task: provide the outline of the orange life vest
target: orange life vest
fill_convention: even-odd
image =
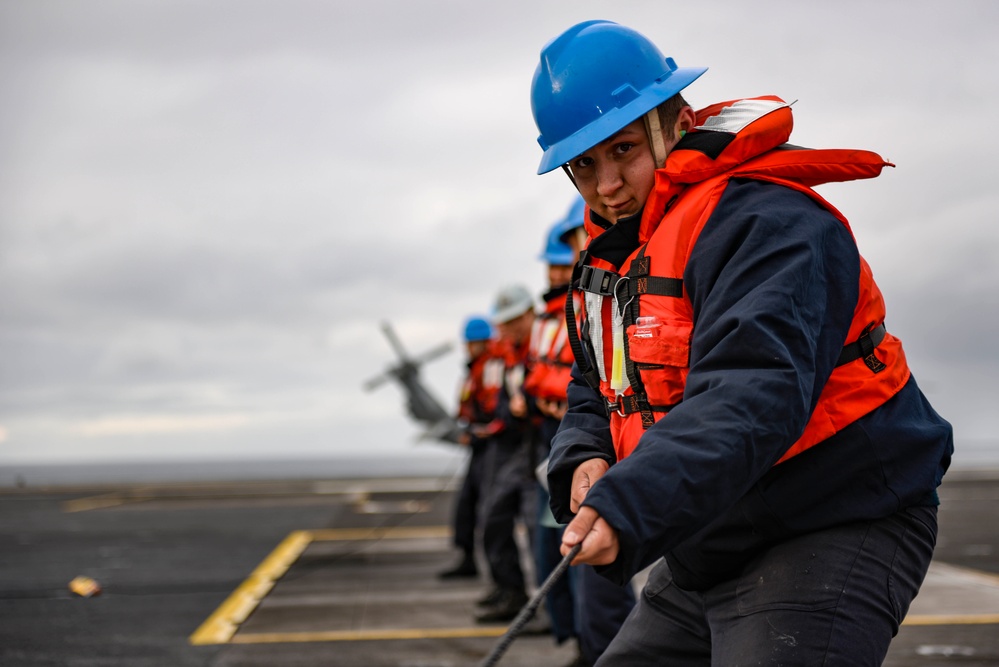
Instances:
[[[497,344],[499,352],[503,356],[505,364],[503,383],[507,396],[512,397],[523,393],[523,385],[529,369],[530,360],[529,355],[529,337],[523,340],[515,342],[501,338]]]
[[[565,324],[565,301],[568,294],[561,294],[546,302],[544,311],[533,324],[529,354],[530,368],[524,383],[524,391],[532,396],[548,401],[565,403],[566,399],[567,387],[571,378],[571,369],[574,359],[568,340],[568,333]]]
[[[503,386],[506,365],[505,350],[497,341],[488,341],[485,351],[470,361],[468,372],[461,387],[459,397],[459,418],[469,423],[486,423],[494,419],[498,403],[499,394]]]
[[[575,327],[570,331],[581,372],[605,399],[618,460],[632,453],[645,431],[682,400],[690,363],[690,345],[694,329],[693,309],[681,278],[699,235],[731,178],[755,179],[780,184],[808,195],[850,228],[844,216],[810,188],[816,184],[875,177],[889,164],[873,152],[845,149],[811,150],[785,145],[793,125],[789,106],[775,96],[719,103],[697,113],[698,125],[670,152],[664,168],[656,171],[654,189],[646,203],[639,228],[640,247],[618,268],[587,255],[576,268],[573,285],[582,292],[588,354],[583,354]],[[861,258],[859,296],[843,351],[801,436],[789,446],[779,463],[819,443],[881,405],[898,392],[910,376],[900,341],[884,330],[885,304],[867,263]],[[585,216],[591,238],[604,231]]]

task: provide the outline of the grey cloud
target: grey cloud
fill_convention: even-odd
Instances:
[[[697,105],[745,95],[774,94],[797,100],[795,140],[805,145],[870,148],[899,164],[876,181],[831,186],[824,192],[847,213],[888,299],[889,315],[934,403],[969,436],[988,437],[996,429],[969,394],[987,390],[980,377],[999,372],[999,360],[988,345],[996,333],[997,247],[991,163],[997,140],[982,124],[994,114],[997,4],[980,0],[946,13],[929,1],[897,3],[704,2],[681,14],[660,2],[544,4],[535,3],[250,1],[224,2],[10,2],[0,5],[0,192],[0,423],[10,434],[0,456],[128,455],[137,450],[235,456],[249,440],[254,451],[318,451],[361,441],[408,447],[415,430],[403,417],[401,396],[392,388],[362,397],[359,384],[394,360],[377,324],[390,319],[414,352],[456,337],[464,315],[485,312],[497,287],[516,280],[542,292],[545,277],[537,257],[546,227],[563,213],[574,192],[561,174],[534,176],[539,153],[528,101],[529,80],[544,42],[575,21],[602,16],[641,28],[681,64],[711,66],[688,96]],[[248,429],[83,439],[68,434],[82,420],[175,417],[178,424],[203,424],[194,418],[255,413],[271,420]],[[428,379],[442,399],[452,401],[462,355],[456,353],[427,367]]]

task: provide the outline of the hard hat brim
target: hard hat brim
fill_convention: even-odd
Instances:
[[[707,68],[678,68],[661,82],[647,87],[642,91],[641,95],[625,106],[611,109],[604,113],[596,120],[588,124],[576,132],[548,147],[541,159],[537,174],[544,174],[556,169],[608,138],[685,88],[707,71]]]
[[[548,252],[540,254],[538,258],[547,264],[558,266],[572,266],[575,262],[575,257],[571,250],[568,252]]]
[[[492,315],[491,320],[494,325],[501,325],[514,320],[531,310],[531,304],[513,304],[501,310],[495,311]]]

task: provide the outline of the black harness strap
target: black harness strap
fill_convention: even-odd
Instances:
[[[657,293],[648,291],[650,287],[659,286],[650,282],[650,259],[645,255],[647,246],[643,246],[633,260],[629,268],[627,285],[628,299],[624,306],[624,329],[636,322],[640,313],[640,299],[636,297],[640,294]],[[627,334],[624,338],[624,352],[625,368],[633,393],[627,402],[632,405],[624,406],[625,400],[617,401],[626,413],[629,408],[640,413],[643,429],[649,429],[655,422],[653,409],[648,400],[648,396],[643,384],[639,370],[631,359]],[[665,281],[664,286],[671,290],[676,287],[667,279],[661,278],[657,281]],[[682,281],[680,281],[680,294],[682,297]]]
[[[574,305],[574,291],[581,288],[581,280],[584,269],[591,268],[585,265],[588,255],[584,249],[573,271],[569,293],[566,298],[565,307],[567,332],[570,346],[578,368],[582,376],[589,386],[599,392],[600,378],[598,372],[584,349],[577,327]]]
[[[648,294],[680,298],[683,296],[683,283],[682,279],[651,276],[647,276],[636,279],[633,283],[633,291],[635,295]]]
[[[620,396],[617,401],[611,401],[605,398],[605,406],[609,414],[614,411],[623,416],[640,412],[644,409],[637,394],[632,395]],[[663,406],[648,404],[646,400],[646,407],[653,412],[668,412],[676,407],[677,404]]]
[[[876,327],[872,324],[865,329],[857,340],[844,346],[836,363],[836,368],[862,358],[869,369],[875,374],[885,370],[886,366],[874,354],[874,350],[884,340],[886,333],[886,327],[883,323]]]
[[[644,248],[641,254],[635,261],[642,259],[645,263],[644,270],[635,275],[629,270],[628,280],[623,288],[619,288],[619,284],[624,278],[618,274],[611,271],[590,266],[582,267],[578,289],[603,296],[617,295],[619,299],[628,299],[638,295],[647,294],[679,298],[683,296],[683,280],[678,278],[668,278],[648,275],[648,258],[644,256]],[[632,268],[636,265],[633,261]]]

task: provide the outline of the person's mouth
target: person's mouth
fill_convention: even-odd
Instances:
[[[630,200],[626,200],[626,201],[618,203],[607,203],[606,205],[608,209],[618,216],[625,215],[629,212]]]

